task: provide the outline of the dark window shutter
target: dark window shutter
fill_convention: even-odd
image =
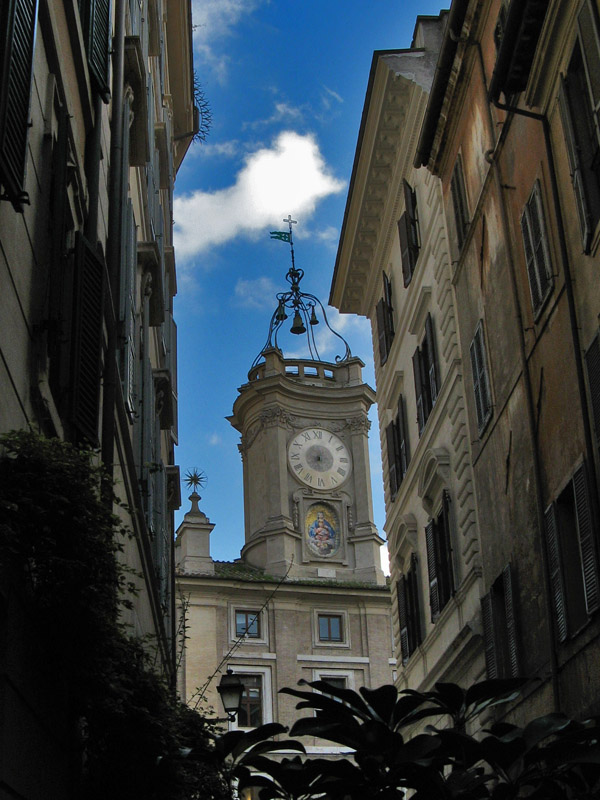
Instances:
[[[435,539],[434,521],[430,520],[425,529],[426,539],[426,546],[428,565],[429,591],[431,614],[431,621],[435,623],[440,613],[439,583],[438,578],[437,549]]]
[[[438,589],[440,607],[443,607],[454,593],[454,580],[452,560],[452,552],[450,530],[449,497],[448,492],[444,490],[443,496],[442,513],[434,525],[434,531],[436,534],[438,553],[437,559],[438,581],[439,588]]]
[[[111,25],[110,0],[88,0],[88,4],[82,3],[80,7],[87,5],[83,22],[85,27],[86,45],[90,74],[95,87],[105,101],[108,102],[110,96],[109,83],[109,64]]]
[[[544,517],[544,531],[546,543],[551,591],[558,639],[562,643],[567,637],[567,621],[564,584],[556,511],[554,503],[547,508]]]
[[[578,23],[586,74],[595,121],[596,133],[600,140],[600,122],[599,118],[600,106],[600,45],[596,14],[593,9],[590,0],[585,0],[578,15]]]
[[[421,354],[421,353],[418,347],[413,357],[413,367],[415,384],[415,388],[417,411],[417,418],[419,434],[420,435],[425,424],[425,413],[422,382],[421,375],[422,373]]]
[[[6,194],[17,210],[22,210],[22,203],[27,200],[24,188],[32,72],[37,10],[37,0],[4,0],[4,9],[0,10],[0,23],[2,27],[0,46],[0,179]]]
[[[410,656],[408,627],[409,625],[406,592],[406,585],[407,581],[405,576],[401,576],[397,583],[398,607],[399,619],[400,639],[402,658],[402,663],[405,664],[408,660]]]
[[[573,476],[573,487],[576,507],[577,523],[581,559],[586,609],[589,615],[596,610],[600,604],[597,563],[595,548],[591,510],[588,497],[587,480],[585,468],[583,464]]]
[[[404,179],[403,186],[406,214],[408,218],[408,232],[411,272],[414,271],[418,257],[420,242],[419,244],[418,222],[417,211],[416,194],[408,182]]]
[[[380,361],[381,367],[386,363],[388,354],[385,324],[385,317],[384,300],[383,298],[378,301],[376,308],[376,316],[378,337]]]
[[[83,236],[78,236],[76,248],[76,263],[73,314],[72,387],[72,407],[71,416],[72,422],[79,433],[92,443],[97,443],[101,362],[101,350],[103,311],[104,263],[94,248]]]
[[[410,238],[410,223],[408,213],[405,211],[398,221],[398,229],[402,264],[403,278],[403,283],[406,288],[409,284],[412,277],[413,267],[411,261]]]
[[[418,587],[417,558],[414,552],[411,556],[411,565],[408,573],[406,577],[406,591],[407,613],[409,621],[409,627],[408,631],[409,635],[409,650],[411,655],[422,641]]]
[[[581,161],[573,123],[573,112],[569,103],[569,88],[568,79],[563,78],[560,85],[559,100],[560,110],[568,157],[570,172],[574,190],[582,238],[583,249],[585,253],[589,252],[592,232],[591,216],[587,201]]]
[[[520,673],[518,640],[515,610],[515,597],[511,565],[509,564],[504,568],[502,576],[503,580],[504,606],[506,625],[507,650],[510,672],[511,677],[517,677]]]
[[[390,351],[394,335],[393,308],[392,283],[385,273],[383,273],[383,293],[385,316],[385,325],[387,340],[387,351]]]
[[[453,172],[451,180],[451,192],[455,218],[458,249],[461,250],[465,239],[466,232],[469,222],[466,201],[466,194],[461,160],[458,156]]]
[[[482,619],[483,629],[484,651],[487,675],[489,679],[494,679],[498,677],[498,658],[496,644],[494,606],[493,602],[492,591],[481,598]]]
[[[406,416],[404,410],[404,400],[402,395],[399,395],[398,410],[396,430],[398,438],[398,449],[400,474],[403,479],[407,471],[410,458],[410,453],[409,442],[407,433]]]
[[[600,339],[597,334],[585,355],[590,393],[591,405],[597,441],[600,441]]]
[[[435,344],[433,325],[431,315],[428,313],[425,323],[426,338],[428,359],[428,363],[426,366],[430,389],[431,405],[435,404],[439,391],[440,386]]]
[[[394,422],[390,422],[386,429],[387,454],[389,477],[389,483],[391,498],[393,500],[397,494],[399,483],[398,479],[397,466],[396,441],[395,426]]]

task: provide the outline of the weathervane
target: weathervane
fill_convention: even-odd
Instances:
[[[344,361],[351,357],[351,352],[348,344],[345,339],[330,326],[324,306],[316,296],[302,291],[299,286],[304,274],[304,270],[296,268],[293,242],[292,225],[298,223],[289,215],[283,221],[288,224],[289,231],[270,231],[269,238],[290,243],[291,266],[286,275],[286,279],[290,285],[290,289],[285,292],[281,292],[276,295],[278,305],[271,319],[267,341],[252,364],[253,368],[259,363],[266,350],[273,348],[280,349],[277,340],[279,330],[288,316],[286,309],[293,313],[293,323],[290,330],[292,334],[299,335],[306,334],[310,358],[315,361],[321,361],[317,348],[313,329],[320,323],[315,309],[319,308],[325,325],[333,335],[340,339],[344,346],[344,354],[335,356],[335,362]]]

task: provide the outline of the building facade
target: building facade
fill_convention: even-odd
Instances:
[[[0,50],[0,300],[2,306],[0,345],[0,431],[27,429],[96,449],[124,505],[115,509],[134,535],[124,543],[122,557],[136,574],[137,594],[123,620],[135,636],[150,636],[156,644],[158,668],[174,679],[173,513],[178,504],[179,478],[173,455],[177,437],[176,336],[172,302],[176,289],[172,226],[173,185],[176,173],[197,128],[192,64],[190,3],[171,0],[118,0],[102,2],[7,0],[0,11],[3,35]],[[15,649],[1,635],[0,793],[18,797],[65,796],[64,780],[70,757],[53,732],[61,728],[60,718],[46,719],[36,700],[40,692],[52,694],[35,668],[7,655]],[[0,592],[1,620],[11,619],[10,630],[34,631],[26,616],[13,625],[22,608],[18,585],[2,580]],[[24,742],[35,742],[35,757]]]
[[[377,377],[383,440],[387,535],[396,554],[396,507],[402,508],[407,478],[442,395],[444,380],[455,371],[461,387],[445,411],[446,424],[459,423],[448,444],[441,442],[453,465],[463,442],[465,459],[461,468],[468,493],[449,498],[457,515],[450,519],[449,549],[453,558],[468,558],[463,537],[452,538],[469,517],[476,588],[471,630],[479,632],[478,659],[465,661],[466,677],[528,675],[539,679],[514,713],[526,716],[554,709],[581,716],[597,713],[599,676],[597,647],[598,615],[598,280],[597,76],[600,72],[598,6],[593,1],[563,3],[472,2],[456,0],[441,18],[442,33],[421,114],[406,121],[409,131],[395,127],[391,100],[382,103],[381,77],[403,72],[391,54],[376,54],[332,289],[332,301],[341,308],[371,317],[379,366]],[[412,668],[434,629],[420,630],[413,622],[423,580],[418,557],[413,563],[392,560],[393,581],[402,588],[395,631],[405,662],[400,681],[420,687],[421,675]],[[406,299],[427,269],[427,248],[432,226],[439,231],[437,279],[422,278],[436,300],[448,295],[446,312],[440,303],[424,336]],[[440,585],[437,563],[444,549],[430,546],[427,559],[430,607]],[[454,570],[441,586],[459,604],[462,591]],[[403,512],[421,513],[422,497],[414,497]],[[437,219],[432,220],[425,198],[438,197]],[[409,376],[410,396],[395,411],[396,395],[402,395]],[[377,172],[388,146],[388,172]],[[395,151],[389,146],[395,132],[404,138]],[[443,644],[453,656],[457,649],[449,636]],[[439,368],[440,348],[452,362]],[[432,538],[421,522],[416,537]],[[412,48],[420,42],[418,30],[429,22],[419,21]],[[443,612],[435,625],[445,637]],[[468,497],[464,518],[460,513],[461,497]],[[414,425],[422,431],[415,451]],[[359,299],[364,286],[369,302]],[[399,225],[395,242],[392,221]]]
[[[413,167],[417,133],[425,113],[447,16],[418,18],[411,49],[396,51],[379,51],[374,54],[330,299],[341,311],[363,314],[372,322],[386,506],[385,527],[389,544],[393,595],[393,614],[399,688],[427,688],[440,680],[476,680],[484,670],[479,611],[481,588],[481,561],[455,303],[452,288],[451,248],[443,211],[441,182],[424,169]]]

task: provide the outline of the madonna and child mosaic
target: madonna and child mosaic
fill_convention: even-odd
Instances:
[[[332,508],[324,504],[319,503],[310,507],[306,516],[306,527],[305,538],[308,549],[313,555],[320,557],[327,557],[335,555],[338,551],[340,546],[340,538],[339,523],[336,514]]]

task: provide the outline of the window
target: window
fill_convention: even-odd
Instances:
[[[110,0],[79,0],[79,7],[86,48],[89,70],[93,84],[106,103],[110,99],[109,78],[111,22],[110,5]]]
[[[318,613],[318,637],[320,642],[344,642],[344,632],[343,619],[342,615],[336,614],[326,614]]]
[[[459,251],[462,249],[469,224],[469,218],[463,170],[461,158],[459,154],[454,168],[451,180],[451,192],[453,204],[456,229],[457,243]]]
[[[540,182],[536,181],[521,218],[521,225],[524,244],[527,271],[529,282],[533,309],[535,313],[539,312],[553,285],[545,221],[542,203]]]
[[[454,583],[451,552],[451,543],[449,517],[449,497],[447,491],[443,491],[442,511],[437,518],[430,521],[426,527],[426,539],[431,617],[432,623],[437,620],[442,610],[454,592]]]
[[[507,12],[507,6],[503,3],[500,9],[497,19],[494,31],[494,41],[497,53],[499,51],[505,32]]]
[[[5,0],[0,7],[0,24],[2,28],[2,40],[0,44],[0,182],[6,196],[18,211],[23,211],[23,203],[27,201],[27,195],[24,191],[33,58],[37,11],[37,0]]]
[[[256,610],[235,610],[235,625],[236,637],[241,637],[245,636],[257,639],[261,637],[260,612]]]
[[[485,344],[483,334],[483,327],[480,321],[470,346],[470,353],[478,428],[480,434],[482,432],[491,416],[492,407]]]
[[[402,663],[406,664],[410,657],[422,641],[419,598],[418,593],[417,559],[416,555],[412,553],[409,570],[397,581],[397,591]]]
[[[600,338],[597,334],[585,355],[589,387],[590,391],[591,407],[597,441],[600,441]]]
[[[245,674],[240,676],[244,686],[240,710],[237,717],[237,723],[239,728],[254,728],[263,724],[263,676],[259,674]]]
[[[596,611],[600,604],[597,557],[594,536],[594,528],[589,500],[585,465],[582,465],[556,500],[546,509],[544,527],[556,628],[559,641],[565,641],[569,635],[573,635],[587,622],[589,615]]]
[[[403,185],[405,204],[405,210],[398,222],[398,226],[402,264],[404,287],[408,286],[412,277],[418,257],[420,246],[416,194],[405,179]]]
[[[600,218],[600,129],[598,115],[600,108],[600,43],[596,12],[591,1],[585,0],[578,16],[578,37],[566,76],[563,80],[560,95],[560,108],[579,220],[584,252],[589,253],[595,228]]]
[[[392,286],[390,281],[385,273],[383,273],[383,295],[377,304],[376,309],[376,316],[379,346],[380,360],[381,367],[386,363],[394,337],[393,311],[392,302]]]
[[[419,433],[420,435],[436,401],[439,391],[439,378],[432,319],[429,313],[426,318],[425,331],[425,336],[420,347],[416,351],[413,357],[413,365],[415,385]]]
[[[338,689],[345,689],[347,688],[345,676],[322,674],[319,679],[325,681],[335,688]]]
[[[396,495],[407,470],[410,458],[409,445],[403,396],[399,396],[397,417],[386,427],[386,436],[390,492],[392,501]]]
[[[517,638],[515,611],[515,601],[511,566],[507,565],[493,584],[489,592],[481,600],[485,655],[488,679],[515,677],[519,676],[519,654]]]

